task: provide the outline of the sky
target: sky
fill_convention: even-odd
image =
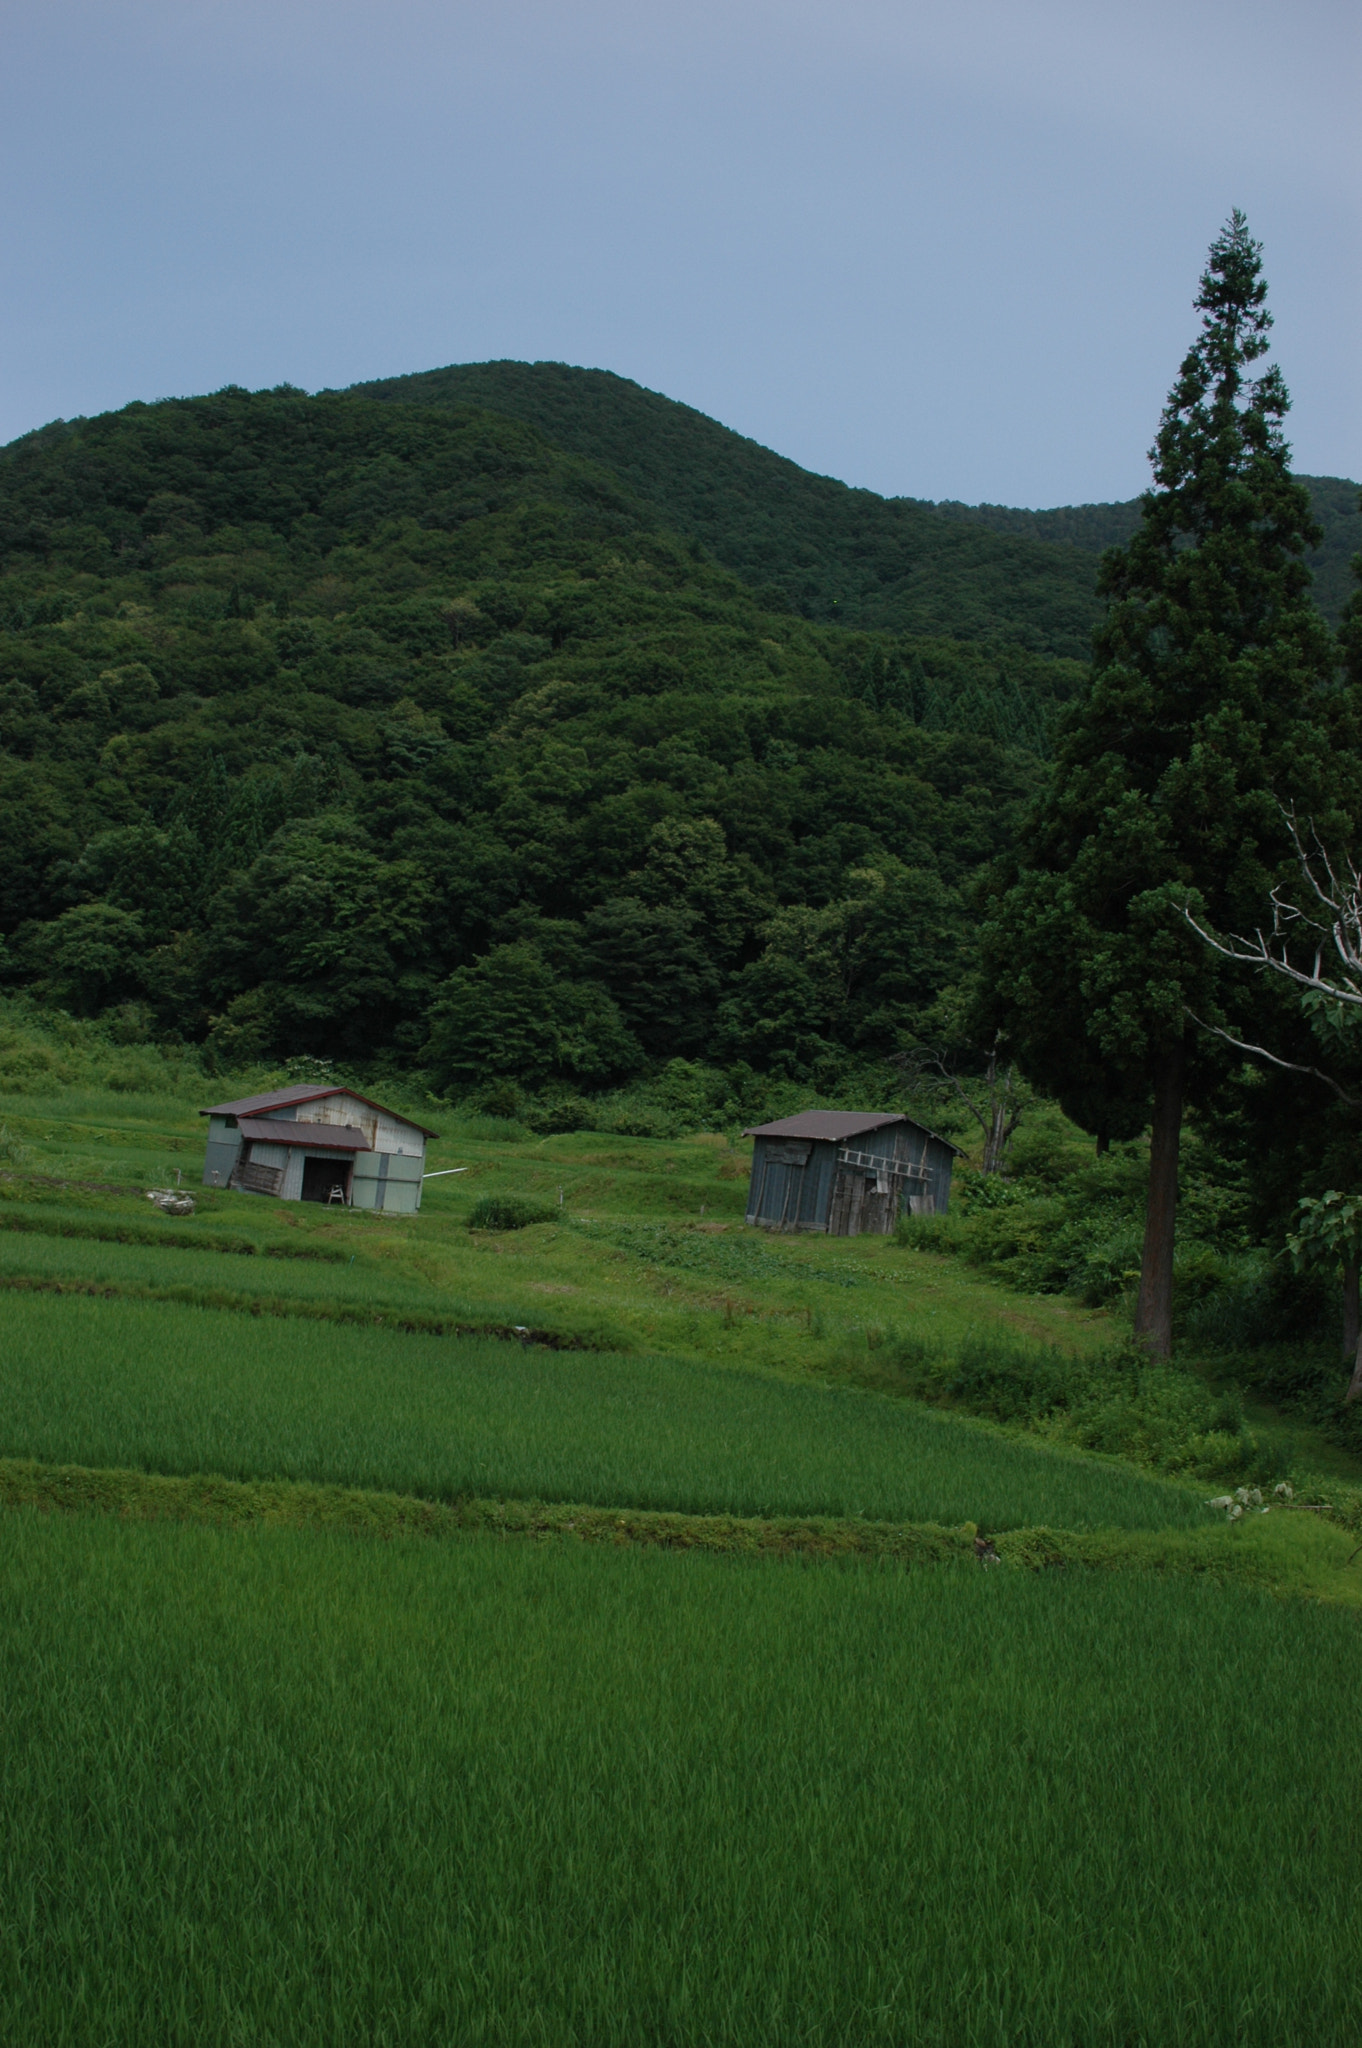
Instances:
[[[812,469],[888,494],[1034,506],[1128,498],[1144,487],[1159,410],[1197,325],[1192,303],[1207,248],[1234,205],[1263,244],[1298,470],[1362,478],[1362,148],[1362,8],[1347,0],[499,0],[0,0],[0,443],[47,421],[225,385],[323,387],[486,358],[549,359],[609,369],[695,406]]]

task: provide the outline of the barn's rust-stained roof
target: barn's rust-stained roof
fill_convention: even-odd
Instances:
[[[319,1086],[315,1084],[300,1084],[200,1110],[199,1115],[228,1115],[243,1118],[278,1108],[323,1100],[339,1094],[391,1117],[430,1138],[438,1137],[437,1133],[342,1084]]]
[[[809,1111],[744,1130],[743,1135],[777,1137],[843,1143],[851,1138],[896,1124],[911,1124],[915,1129],[928,1130],[914,1119],[901,1113],[869,1112]],[[961,1149],[934,1132],[926,1133],[956,1153]]]
[[[357,1126],[314,1123],[299,1119],[255,1118],[241,1117],[238,1123],[244,1139],[301,1147],[312,1150],[329,1149],[354,1152],[372,1149],[364,1131]]]

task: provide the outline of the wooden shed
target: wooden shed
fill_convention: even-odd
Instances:
[[[414,1213],[420,1206],[426,1142],[433,1133],[349,1089],[311,1085],[293,1087],[214,1106],[199,1113],[210,1118],[203,1184],[230,1187],[287,1200],[306,1200],[401,1213]]]
[[[755,1142],[746,1222],[781,1231],[811,1231],[835,1235],[888,1234],[902,1213],[944,1214],[948,1208],[953,1162],[960,1149],[903,1114],[866,1112],[811,1111],[748,1129]]]

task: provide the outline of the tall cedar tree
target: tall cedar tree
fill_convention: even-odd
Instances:
[[[1215,1013],[1223,968],[1189,930],[1182,911],[1191,902],[1220,929],[1252,929],[1291,855],[1280,806],[1293,803],[1327,829],[1347,825],[1347,696],[1336,687],[1333,639],[1311,600],[1303,551],[1318,539],[1305,488],[1291,477],[1282,425],[1289,397],[1276,367],[1253,379],[1245,372],[1269,347],[1260,250],[1237,209],[1213,246],[1196,303],[1203,322],[1162,414],[1139,530],[1103,559],[1100,587],[1109,608],[1095,635],[1092,681],[1060,727],[1053,781],[1027,821],[1010,875],[999,876],[982,931],[988,1023],[1001,1026],[1030,1078],[1052,1092],[1098,1140],[1134,1133],[1152,1119],[1150,1183],[1135,1331],[1156,1356],[1169,1354],[1179,1144],[1184,1105],[1212,1085],[1217,1056],[1190,1026],[1189,1013]]]

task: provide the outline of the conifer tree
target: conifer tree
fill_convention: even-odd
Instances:
[[[1060,728],[1053,781],[1026,823],[1012,874],[999,877],[982,932],[988,1021],[1002,1027],[1030,1079],[1049,1089],[1100,1141],[1151,1125],[1151,1172],[1135,1331],[1156,1356],[1169,1353],[1179,1145],[1184,1104],[1209,1084],[1217,1054],[1190,1029],[1189,1014],[1216,1010],[1216,979],[1227,971],[1190,932],[1183,913],[1189,902],[1221,929],[1251,928],[1292,854],[1282,804],[1347,832],[1346,696],[1336,685],[1333,639],[1311,600],[1304,550],[1318,539],[1305,488],[1292,477],[1282,423],[1290,401],[1278,369],[1248,374],[1270,345],[1260,250],[1237,209],[1212,247],[1196,303],[1203,320],[1161,417],[1140,526],[1126,547],[1107,551],[1100,575],[1108,610],[1095,635],[1091,682]]]

